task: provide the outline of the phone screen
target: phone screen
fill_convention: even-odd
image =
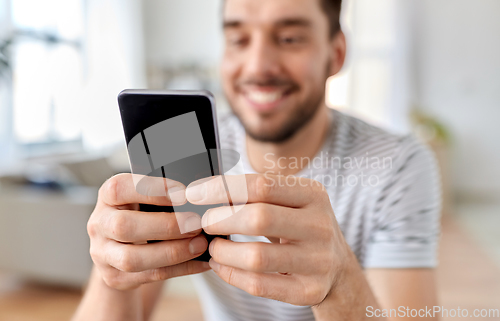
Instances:
[[[186,186],[195,181],[204,178],[223,174],[216,120],[215,109],[213,99],[209,93],[201,92],[165,92],[128,90],[121,93],[118,98],[122,120],[132,173],[144,175],[148,177],[162,177],[174,180],[182,183]],[[158,206],[146,204],[140,204],[141,211],[152,212],[195,212],[201,216],[215,205],[205,206],[193,205],[188,203],[182,206]],[[136,191],[147,190],[147,179],[143,179],[136,184]],[[208,251],[200,256],[195,260],[209,261],[210,257]],[[216,236],[208,236],[203,232],[209,242]]]

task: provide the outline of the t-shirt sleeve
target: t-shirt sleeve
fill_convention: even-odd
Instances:
[[[431,268],[437,266],[437,253],[440,230],[441,190],[439,175],[434,155],[427,147],[419,143],[415,138],[409,136],[404,138],[395,154],[390,174],[375,206],[376,216],[375,228],[367,244],[364,263],[364,268]]]

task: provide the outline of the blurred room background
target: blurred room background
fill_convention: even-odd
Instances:
[[[218,79],[218,62],[222,50],[221,3],[217,0],[0,0],[0,320],[68,320],[77,305],[92,264],[88,251],[89,243],[85,225],[95,204],[98,186],[113,174],[129,170],[116,96],[124,88],[208,89],[214,93],[221,111],[228,109]],[[397,133],[413,132],[433,148],[440,164],[443,181],[443,217],[438,282],[441,305],[451,308],[500,308],[500,0],[344,0],[342,24],[348,40],[348,60],[342,72],[329,80],[326,88],[328,105]],[[200,309],[189,276],[170,281],[154,320],[200,320]]]

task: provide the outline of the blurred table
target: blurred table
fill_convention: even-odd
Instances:
[[[2,185],[0,191],[0,269],[10,271],[26,278],[53,284],[75,286],[79,287],[85,283],[89,275],[92,263],[89,253],[90,242],[86,230],[87,221],[95,205],[97,194],[97,188],[81,187],[74,187],[61,191],[57,191],[21,186],[8,186]]]

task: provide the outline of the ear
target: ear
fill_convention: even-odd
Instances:
[[[338,31],[336,35],[331,39],[330,44],[331,51],[330,72],[330,77],[338,73],[344,65],[346,56],[346,39],[344,34],[342,31]]]

